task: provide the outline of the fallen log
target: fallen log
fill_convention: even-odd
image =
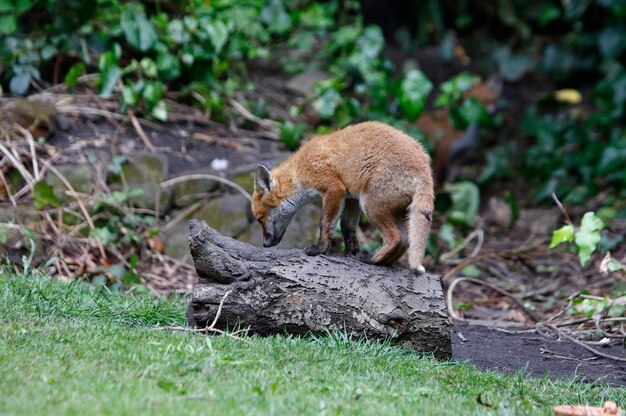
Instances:
[[[344,331],[354,336],[391,340],[395,344],[406,348],[429,352],[440,358],[451,358],[451,346],[449,326],[440,277],[427,274],[416,275],[404,269],[368,265],[348,257],[306,256],[301,249],[261,249],[221,235],[203,221],[191,220],[189,244],[199,279],[193,290],[187,313],[188,326],[203,327],[211,324],[226,293],[231,292],[225,301],[215,327],[219,329],[249,327],[250,332],[263,335],[287,333],[299,335],[318,334],[334,329]]]

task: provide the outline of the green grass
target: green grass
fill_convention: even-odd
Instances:
[[[550,414],[551,405],[562,403],[600,405],[607,399],[626,407],[626,390],[576,382],[528,378],[521,374],[509,376],[479,371],[467,363],[440,362],[428,357],[372,342],[353,342],[339,332],[329,336],[303,339],[289,337],[249,338],[251,345],[228,338],[187,333],[153,331],[159,325],[184,324],[185,301],[180,298],[152,299],[148,297],[109,293],[81,282],[65,284],[40,276],[18,277],[5,273],[0,280],[0,414],[110,414],[114,415],[161,414],[421,414]],[[494,404],[490,409],[476,402],[479,394],[484,402]]]

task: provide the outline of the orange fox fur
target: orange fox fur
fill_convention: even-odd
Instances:
[[[405,230],[408,241],[409,263],[411,270],[423,272],[422,262],[430,230],[434,199],[433,181],[429,156],[419,142],[391,126],[377,122],[366,122],[350,126],[330,134],[315,137],[307,142],[287,160],[270,172],[265,166],[258,165],[255,172],[252,212],[263,228],[265,248],[279,243],[292,217],[301,206],[318,196],[322,198],[322,211],[319,240],[304,251],[310,256],[327,253],[335,224],[340,219],[345,242],[346,255],[356,255],[360,260],[377,264],[392,265],[406,250],[402,235]],[[382,234],[385,243],[372,254],[360,252],[355,231],[362,210]]]

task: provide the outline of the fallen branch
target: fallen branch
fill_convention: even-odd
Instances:
[[[430,274],[416,275],[405,269],[369,265],[349,257],[321,256],[308,256],[301,250],[261,249],[222,235],[202,221],[192,220],[190,226],[189,245],[199,279],[193,290],[187,313],[188,325],[194,327],[212,327],[224,330],[239,325],[249,326],[251,333],[266,335],[290,333],[295,335],[324,334],[331,330],[339,330],[353,336],[387,340],[402,347],[433,353],[438,357],[449,359],[451,355],[449,324],[440,279]],[[232,295],[223,306],[218,321],[214,318],[216,307],[225,294],[232,291]]]

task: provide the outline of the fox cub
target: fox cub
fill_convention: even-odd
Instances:
[[[288,159],[270,172],[264,165],[257,165],[254,175],[254,190],[251,209],[263,229],[264,247],[274,246],[279,243],[297,210],[316,197],[321,197],[322,207],[319,238],[317,243],[305,249],[305,253],[312,256],[327,253],[330,247],[331,236],[337,221],[341,218],[340,224],[345,243],[345,254],[355,256],[362,261],[378,265],[391,265],[407,250],[403,236],[408,238],[409,264],[412,271],[419,273],[425,272],[422,262],[431,226],[434,198],[433,181],[429,156],[419,142],[391,126],[377,122],[366,122],[350,126],[330,134],[312,138]],[[373,253],[360,252],[355,232],[362,209],[371,223],[381,231],[385,243]]]

